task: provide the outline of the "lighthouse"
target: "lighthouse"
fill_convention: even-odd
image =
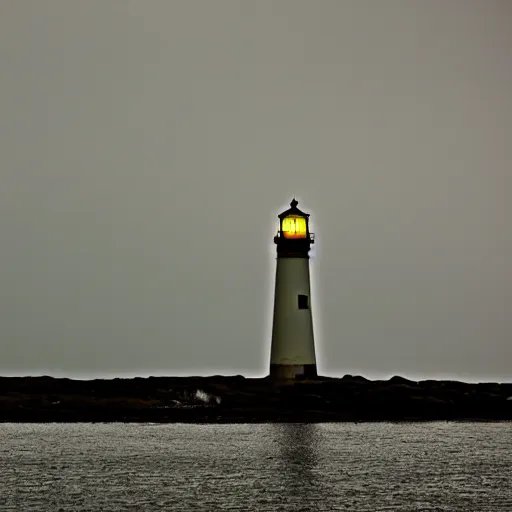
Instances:
[[[279,215],[279,229],[274,239],[277,249],[277,257],[270,365],[270,377],[278,380],[311,379],[317,376],[311,303],[309,260],[309,252],[315,236],[309,230],[309,214],[305,213],[297,208],[298,203],[294,198],[290,204],[290,208]]]

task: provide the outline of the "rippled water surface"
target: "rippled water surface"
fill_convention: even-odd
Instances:
[[[512,423],[474,423],[382,424],[341,424],[191,425],[83,424],[0,424],[0,511],[7,511],[241,511],[321,511],[342,510],[365,511],[512,511]]]

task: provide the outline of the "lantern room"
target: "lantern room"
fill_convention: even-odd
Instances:
[[[284,247],[287,253],[291,249],[296,250],[304,245],[303,249],[309,250],[309,245],[314,242],[314,236],[309,230],[309,214],[302,211],[297,208],[298,202],[294,197],[290,204],[290,208],[279,215],[279,230],[274,242]]]
[[[292,215],[290,215],[282,219],[281,224],[281,230],[283,237],[290,239],[298,239],[307,237],[307,227],[305,218]]]

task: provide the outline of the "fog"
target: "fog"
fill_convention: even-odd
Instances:
[[[512,142],[512,4],[507,1],[292,0],[138,1],[3,0],[0,19],[0,61],[3,67],[0,94],[0,374],[93,376],[240,374],[259,377],[268,373],[277,217],[295,195],[310,218],[317,240],[311,259],[313,312],[319,372],[326,375],[360,374],[368,377],[453,378],[464,380],[511,380],[512,289],[511,180]]]

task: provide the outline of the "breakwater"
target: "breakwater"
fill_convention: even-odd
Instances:
[[[440,420],[463,421],[489,421],[512,420],[512,383],[471,383],[435,380],[413,381],[400,377],[393,377],[388,380],[369,380],[363,377],[347,375],[341,378],[320,377],[312,381],[278,383],[266,378],[245,378],[241,376],[122,378],[83,380],[47,377],[0,377],[0,422],[173,422],[214,423],[369,421],[436,421]]]

